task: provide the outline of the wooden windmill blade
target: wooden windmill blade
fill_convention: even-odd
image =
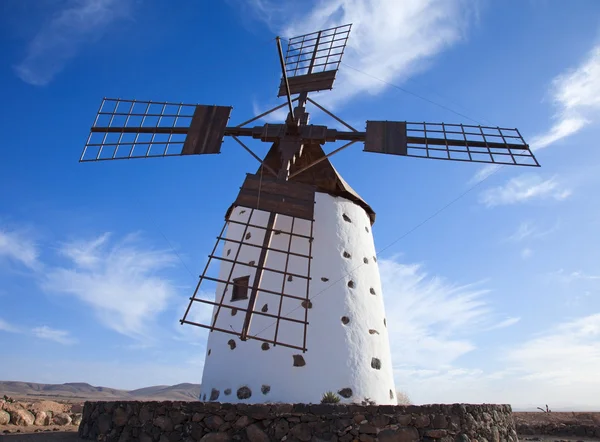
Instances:
[[[289,39],[284,63],[285,71],[289,85],[290,94],[297,94],[305,92],[312,92],[332,89],[347,42],[352,24],[344,25],[294,37]],[[278,94],[279,98],[287,94],[285,81],[282,77]]]
[[[124,159],[220,153],[221,145],[232,108],[225,106],[210,106],[206,105],[104,98],[100,107],[81,156],[79,162]]]
[[[385,121],[367,121],[367,126],[364,151],[413,157],[459,161],[540,167],[540,165],[520,133],[518,129],[457,124],[435,123],[420,123]]]

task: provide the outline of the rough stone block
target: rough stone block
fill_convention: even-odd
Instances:
[[[290,435],[301,441],[307,442],[311,440],[312,433],[310,427],[305,423],[301,423],[294,426],[290,431]]]
[[[252,424],[246,428],[246,436],[250,442],[269,442],[269,438],[265,432],[256,424]]]
[[[415,428],[411,427],[407,427],[405,428],[400,428],[397,430],[385,430],[381,431],[378,435],[378,440],[381,442],[415,442],[419,441],[419,433]]]
[[[425,436],[435,439],[440,439],[446,436],[447,435],[447,431],[442,429],[431,429],[433,430],[428,430],[425,432]]]

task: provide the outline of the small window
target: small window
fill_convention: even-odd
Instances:
[[[248,297],[249,276],[242,276],[244,277],[233,278],[233,287],[231,301],[236,301],[238,300],[247,299]]]

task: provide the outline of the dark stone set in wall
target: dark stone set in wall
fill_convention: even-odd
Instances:
[[[244,441],[259,442],[276,441],[297,442],[337,441],[386,442],[517,442],[511,407],[507,405],[466,405],[462,404],[413,406],[380,406],[305,404],[271,404],[261,405],[191,402],[86,402],[79,431],[80,438],[97,441],[184,442],[202,441],[207,442]]]

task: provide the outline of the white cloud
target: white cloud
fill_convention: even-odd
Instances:
[[[272,112],[269,114],[261,118],[262,121],[269,123],[274,123],[283,124],[287,117],[289,110],[287,106]],[[253,101],[253,111],[254,115],[259,115],[265,112],[271,108],[262,107],[255,101]]]
[[[99,39],[110,24],[119,19],[127,17],[131,4],[131,0],[68,0],[64,9],[56,12],[51,19],[44,24],[29,44],[24,59],[15,68],[16,73],[23,81],[35,85],[46,85],[62,70],[69,60],[76,56],[85,44]]]
[[[500,170],[502,166],[495,164],[489,164],[480,168],[473,176],[468,183],[470,185],[476,184],[475,185],[479,184]]]
[[[597,119],[600,108],[600,45],[592,49],[583,63],[578,67],[558,76],[553,80],[551,91],[553,101],[557,109],[554,125],[546,132],[533,138],[531,142],[531,149],[536,150],[544,148],[562,139],[579,131],[584,127]]]
[[[534,234],[535,230],[531,223],[527,222],[522,222],[519,226],[516,232],[508,238],[511,241],[519,242],[526,238],[530,237]]]
[[[0,331],[5,332],[13,333],[17,333],[19,332],[18,328],[14,326],[8,322],[0,318]]]
[[[415,403],[510,403],[517,409],[532,409],[548,402],[553,410],[596,410],[599,405],[600,379],[597,375],[597,368],[600,363],[600,313],[574,319],[552,326],[543,332],[525,339],[521,338],[511,346],[494,348],[495,355],[488,369],[430,365],[426,368],[400,367],[395,370],[398,388],[407,391]],[[505,323],[515,322],[509,317]]]
[[[437,277],[428,276],[419,265],[406,265],[390,260],[379,260],[385,300],[392,353],[397,360],[394,366],[435,367],[450,364],[461,356],[475,349],[474,345],[466,336],[475,329],[484,328],[489,319],[490,311],[483,298],[487,291],[474,285],[457,286]]]
[[[529,221],[525,221],[520,223],[516,231],[505,240],[515,242],[520,242],[525,240],[529,240],[542,238],[556,231],[559,227],[559,223],[556,223],[553,227],[543,230],[542,230],[534,223]]]
[[[566,188],[554,177],[544,180],[537,175],[521,175],[510,179],[505,185],[499,186],[487,189],[480,194],[480,202],[488,207],[521,203],[535,199],[551,199],[559,201],[565,199],[571,195],[571,190]]]
[[[521,256],[523,259],[527,259],[531,257],[533,254],[533,250],[529,248],[524,248],[521,252]]]
[[[174,325],[176,333],[174,339],[186,342],[190,344],[204,347],[208,336],[208,329],[188,324],[181,325],[179,321],[184,316],[179,308],[176,314],[178,314],[177,321]],[[214,310],[214,306],[196,301],[191,304],[186,320],[200,324],[206,325],[211,324]],[[203,299],[214,302],[215,295],[214,292],[208,292],[200,290],[196,295],[196,299]],[[186,309],[189,302],[189,297],[181,297],[177,304]]]
[[[39,253],[36,244],[27,232],[21,231],[0,229],[0,257],[4,257],[19,262],[24,265],[31,268],[36,266]]]
[[[33,335],[39,338],[54,341],[64,345],[69,345],[73,344],[78,341],[69,335],[71,334],[68,331],[53,329],[47,326],[40,326],[42,327],[37,327],[32,330]]]
[[[546,133],[536,136],[531,140],[530,147],[533,151],[547,147],[557,141],[567,137],[577,132],[587,124],[586,120],[574,118],[570,118],[568,119],[560,120]]]
[[[593,281],[600,280],[600,275],[589,274],[580,270],[570,272],[570,273],[564,271],[564,269],[560,269],[560,270],[550,275],[557,279],[561,282],[567,284],[578,281]]]
[[[93,308],[101,322],[106,326],[122,334],[141,339],[148,338],[152,322],[156,315],[167,308],[167,302],[176,294],[172,282],[157,275],[162,271],[172,266],[176,259],[172,253],[161,250],[152,250],[142,246],[131,236],[118,243],[109,245],[109,234],[88,241],[78,241],[63,245],[61,253],[71,261],[68,266],[47,268],[42,285],[45,290],[74,296]]]
[[[600,379],[598,375],[598,368],[600,364],[600,314],[594,314],[562,323],[544,333],[525,342],[506,354],[507,362],[523,372],[523,378],[527,380],[541,381],[554,386],[569,386],[573,388],[573,397],[577,397],[577,391],[587,390],[596,392],[600,391]],[[590,395],[589,391],[586,396]]]
[[[328,91],[321,101],[327,106],[337,105],[365,92],[375,94],[382,92],[386,87],[384,82],[401,82],[410,76],[426,68],[435,55],[463,40],[467,24],[475,9],[476,2],[471,0],[406,0],[402,2],[395,0],[329,0],[319,1],[308,11],[299,9],[297,2],[284,3],[272,0],[250,0],[250,4],[260,18],[268,23],[276,31],[287,38],[349,23],[353,24],[346,51],[339,71],[333,91]]]
[[[578,132],[586,126],[596,121],[600,113],[600,45],[593,48],[585,60],[580,66],[554,78],[550,90],[553,103],[557,110],[554,116],[554,123],[549,130],[533,137],[530,141],[530,150],[535,151],[548,147],[554,143]],[[470,185],[484,180],[502,166],[487,165],[477,171],[475,175],[468,181]]]
[[[506,328],[516,324],[516,323],[520,322],[521,318],[519,317],[510,317],[488,328],[487,330],[493,330]]]

